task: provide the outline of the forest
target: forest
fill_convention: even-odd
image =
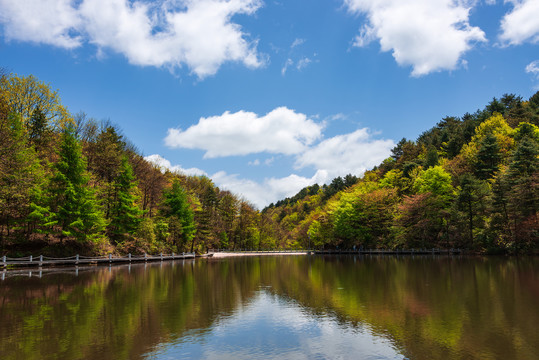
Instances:
[[[481,110],[458,117],[447,116],[414,140],[402,139],[383,163],[363,174],[352,174],[334,179],[331,183],[306,187],[294,196],[277,202],[260,211],[239,195],[218,188],[208,177],[187,175],[162,168],[145,160],[141,153],[112,122],[93,119],[82,112],[72,115],[63,104],[57,91],[33,76],[20,76],[2,71],[0,77],[0,252],[12,256],[31,254],[58,255],[192,252],[204,253],[209,249],[261,249],[458,248],[480,253],[536,253],[539,249],[539,91],[527,101],[516,95],[506,94],[499,99],[495,98]]]

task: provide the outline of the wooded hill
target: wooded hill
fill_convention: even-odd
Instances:
[[[539,92],[526,101],[515,95],[505,95],[492,101],[482,110],[460,117],[447,117],[413,141],[402,139],[392,151],[391,157],[359,179],[352,174],[334,179],[329,185],[314,185],[301,190],[297,195],[272,204],[260,212],[239,196],[220,189],[207,177],[173,173],[147,161],[117,127],[106,121],[97,121],[81,113],[73,115],[63,106],[57,92],[34,77],[2,73],[0,77],[0,246],[2,254],[16,255],[37,254],[71,255],[75,252],[82,254],[205,251],[209,248],[245,249],[304,248],[463,248],[479,251],[518,253],[538,251],[539,236],[537,212],[539,204]]]
[[[265,237],[259,234],[260,214],[252,205],[237,195],[219,189],[209,178],[202,176],[188,176],[163,169],[147,161],[123,135],[119,129],[107,121],[96,121],[82,113],[71,115],[62,104],[59,95],[48,85],[31,76],[24,77],[3,73],[0,79],[0,188],[0,253],[9,255],[42,254],[72,255],[76,252],[81,254],[186,252],[190,251],[205,252],[207,248],[242,248],[258,246]],[[272,239],[262,244],[268,247],[285,246]]]
[[[392,151],[391,157],[370,171],[355,183],[338,178],[326,187],[313,186],[305,188],[295,196],[264,208],[263,214],[279,225],[280,235],[286,237],[288,243],[297,246],[332,249],[387,248],[462,248],[480,252],[501,253],[526,253],[539,251],[539,226],[537,214],[539,203],[539,91],[527,101],[516,95],[504,95],[499,99],[494,98],[484,109],[458,117],[445,117],[434,127],[420,135],[416,141],[402,139]]]

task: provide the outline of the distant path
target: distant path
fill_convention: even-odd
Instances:
[[[377,249],[344,250],[286,250],[264,251],[220,251],[210,250],[208,254],[213,254],[213,257],[223,258],[226,257],[251,256],[284,255],[367,255],[458,255],[464,252],[460,249],[434,249],[399,249],[395,250]]]
[[[239,257],[242,256],[257,256],[280,255],[307,255],[309,251],[305,250],[299,250],[297,251],[251,251],[231,252],[233,251],[227,252],[209,252],[213,254],[213,258]]]

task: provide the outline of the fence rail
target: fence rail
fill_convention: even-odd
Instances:
[[[48,257],[41,255],[37,257],[30,256],[17,258],[12,258],[5,256],[1,257],[2,262],[0,263],[4,268],[11,267],[23,267],[36,266],[41,267],[45,266],[68,265],[86,265],[108,263],[122,263],[143,262],[160,261],[180,259],[186,259],[195,258],[195,253],[167,254],[161,254],[157,255],[135,255],[129,254],[123,257],[114,257],[111,255],[104,257],[89,257],[77,255],[63,258],[58,258]]]

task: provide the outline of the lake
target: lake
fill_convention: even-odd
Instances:
[[[537,258],[414,256],[271,256],[192,260],[125,266],[56,269],[53,273],[25,272],[17,276],[7,271],[0,283],[0,359],[288,359],[539,359],[539,262]]]

